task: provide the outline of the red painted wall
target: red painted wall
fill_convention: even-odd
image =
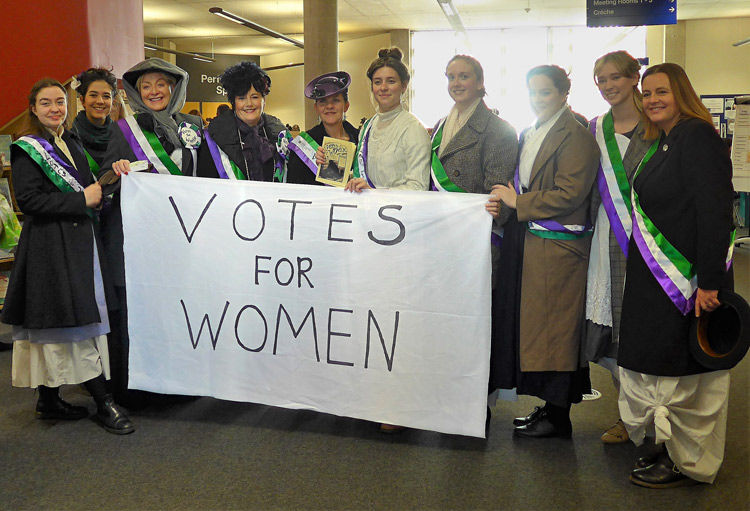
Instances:
[[[28,94],[33,83],[45,76],[50,76],[63,82],[75,74],[94,65],[113,66],[118,77],[128,68],[144,58],[142,0],[94,0],[67,2],[56,0],[34,0],[33,2],[23,1],[3,2],[2,16],[4,20],[0,37],[0,68],[2,75],[0,82],[0,127],[27,109]]]

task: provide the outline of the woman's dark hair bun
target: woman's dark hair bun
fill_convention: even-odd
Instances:
[[[389,58],[401,61],[403,57],[403,55],[400,49],[396,47],[392,48],[384,48],[379,50],[378,55],[379,58]]]
[[[378,56],[370,65],[366,73],[367,77],[372,81],[375,72],[382,67],[386,66],[395,70],[402,82],[409,82],[410,78],[409,72],[402,60],[403,54],[401,50],[397,47],[391,48],[383,48],[378,51]]]

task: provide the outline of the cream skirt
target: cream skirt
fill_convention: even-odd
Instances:
[[[12,385],[16,387],[28,387],[35,388],[40,385],[51,387],[57,387],[64,384],[79,384],[90,380],[102,374],[108,379],[110,374],[107,339],[105,334],[81,341],[66,343],[57,343],[41,344],[20,340],[14,341],[13,346],[12,373]]]

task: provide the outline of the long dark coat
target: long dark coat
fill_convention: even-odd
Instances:
[[[520,334],[520,362],[522,371],[575,371],[578,366],[582,327],[585,309],[585,294],[588,260],[591,237],[572,240],[543,239],[527,231],[525,235],[522,276]],[[591,133],[578,122],[567,108],[546,136],[535,159],[530,176],[529,191],[517,197],[517,215],[519,221],[554,220],[564,225],[574,224],[584,225],[588,219],[592,189],[598,167],[600,151]]]
[[[95,242],[101,255],[101,248],[92,218],[87,215],[84,192],[63,192],[55,186],[38,165],[25,151],[14,145],[11,149],[12,178],[18,206],[24,214],[23,225],[1,317],[3,323],[34,329],[83,326],[101,321],[95,296],[93,262]],[[57,151],[61,158],[69,163],[74,163],[81,177],[84,188],[93,183],[93,177],[77,136],[66,129],[62,136],[75,162],[70,162],[62,151]],[[52,134],[44,137],[54,145]]]
[[[287,164],[287,182],[301,184],[322,185],[324,184],[315,180],[316,176],[294,152],[290,151],[289,158]],[[311,129],[307,130],[307,134],[320,145],[322,145],[324,136],[327,136],[324,125],[320,123]],[[350,141],[356,145],[359,137],[359,130],[345,120],[343,126],[350,139]]]
[[[727,273],[725,261],[733,227],[733,202],[732,169],[728,151],[712,125],[697,118],[679,122],[667,135],[662,134],[658,148],[634,182],[643,210],[665,237],[695,268],[700,289],[711,290],[731,286],[731,272]],[[697,363],[691,355],[687,345],[692,311],[684,317],[656,281],[631,237],[629,246],[618,355],[618,363],[621,367],[642,373],[661,376],[683,376],[709,371]]]

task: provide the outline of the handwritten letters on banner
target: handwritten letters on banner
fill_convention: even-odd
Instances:
[[[197,395],[297,409],[304,409],[455,434],[484,437],[490,336],[490,217],[484,209],[485,196],[471,194],[369,190],[357,195],[337,188],[205,179],[131,173],[122,180],[122,201],[130,339],[130,387],[162,393]]]

